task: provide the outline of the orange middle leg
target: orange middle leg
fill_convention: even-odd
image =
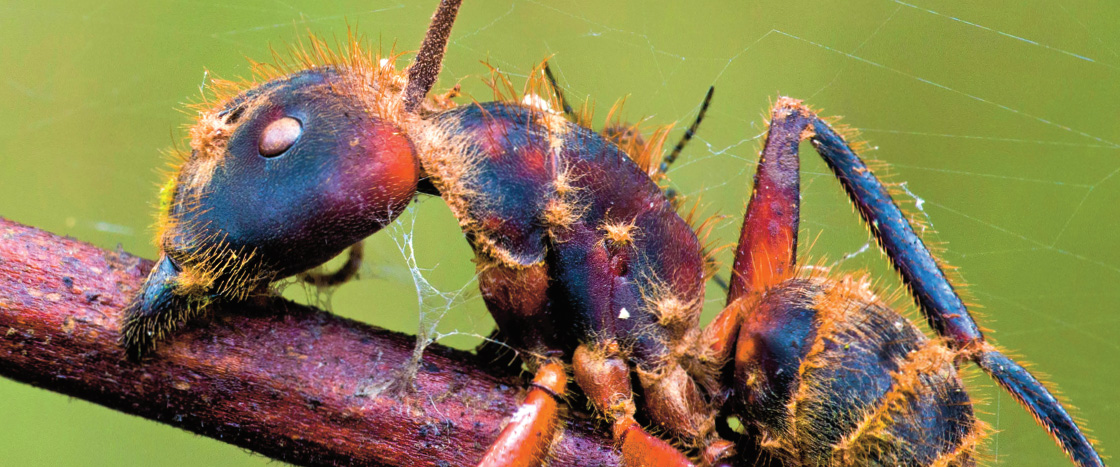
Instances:
[[[633,418],[636,410],[633,398],[629,364],[618,353],[617,344],[611,342],[593,346],[585,344],[578,347],[573,357],[573,372],[576,382],[583,390],[593,405],[613,422],[613,435],[622,450],[622,465],[629,467],[645,466],[692,467],[692,463],[678,450],[666,442],[647,433]]]
[[[549,361],[539,367],[527,396],[497,439],[490,447],[478,467],[530,467],[542,465],[556,433],[559,419],[559,397],[566,391],[567,378],[563,366],[556,361]]]

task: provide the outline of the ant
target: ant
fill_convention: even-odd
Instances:
[[[126,314],[121,339],[130,356],[139,360],[214,300],[243,300],[275,280],[300,274],[332,258],[393,221],[418,192],[440,195],[450,207],[474,251],[482,297],[510,346],[522,350],[533,376],[523,403],[478,464],[484,466],[542,465],[560,426],[559,405],[571,378],[606,421],[627,465],[730,465],[750,461],[746,453],[760,452],[783,465],[974,465],[976,447],[984,435],[956,367],[973,361],[1030,412],[1078,466],[1104,465],[1097,452],[1065,409],[1033,375],[988,342],[936,260],[845,135],[799,100],[783,97],[775,102],[728,284],[727,307],[703,330],[698,322],[708,271],[702,241],[655,179],[673,160],[656,157],[663,138],[644,139],[622,127],[596,132],[574,120],[555,84],[551,98],[564,112],[531,99],[455,105],[448,94],[431,96],[460,0],[442,0],[413,63],[403,69],[354,45],[338,53],[317,42],[297,57],[297,68],[264,68],[265,82],[221,88],[217,106],[203,110],[191,132],[191,153],[162,191],[158,261]],[[931,338],[882,302],[864,281],[800,266],[796,260],[799,218],[799,144],[807,139],[825,160],[899,274],[937,337]],[[728,414],[745,424],[742,434],[719,423]],[[640,409],[662,435],[656,437],[638,421]]]

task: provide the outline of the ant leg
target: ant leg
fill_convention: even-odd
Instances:
[[[728,304],[747,294],[761,291],[792,276],[796,265],[796,251],[799,222],[799,145],[805,128],[810,122],[810,116],[780,100],[774,106],[766,140],[754,181],[752,195],[748,207],[735,256],[729,288]]]
[[[659,169],[663,173],[667,172],[670,167],[678,158],[683,149],[694,136],[705,116],[708,109],[714,93],[714,86],[710,86],[702,103],[697,116],[670,153],[664,157]]]
[[[911,292],[920,309],[936,332],[948,339],[950,344],[974,361],[1028,410],[1049,433],[1075,463],[1082,466],[1101,466],[1103,462],[1089,441],[1057,399],[1029,372],[988,343],[936,261],[891,198],[886,189],[859,158],[843,138],[825,122],[814,116],[811,141],[839,180],[879,243]]]
[[[658,169],[662,175],[666,174],[670,167],[678,158],[683,149],[693,138],[705,116],[713,96],[714,92],[714,86],[710,86],[702,103],[699,111],[695,119],[678,142],[670,153],[664,157]],[[671,187],[665,187],[664,191],[666,197],[676,209],[680,203],[678,191]],[[723,285],[717,278],[717,284]]]
[[[304,272],[298,276],[304,282],[317,287],[330,287],[339,285],[353,279],[358,273],[361,266],[364,254],[363,245],[360,241],[349,248],[347,261],[336,271],[331,273],[312,271]]]
[[[683,441],[685,445],[699,447],[704,465],[712,465],[719,461],[733,457],[734,445],[720,437],[715,428],[714,412],[702,396],[697,381],[682,364],[681,357],[675,357],[669,353],[646,354],[641,348],[636,348],[632,358],[636,363],[636,371],[643,396],[646,412],[654,422]],[[697,375],[702,378],[708,376],[702,371]]]
[[[559,334],[556,330],[548,296],[549,270],[545,264],[522,267],[508,267],[501,264],[488,255],[480,253],[475,256],[479,265],[478,280],[482,297],[500,332],[505,336],[508,346],[526,352],[540,361],[559,356],[561,352],[554,351],[562,346],[556,341]]]
[[[755,186],[736,256],[729,296],[729,305],[705,330],[704,345],[709,357],[721,361],[729,358],[735,336],[743,318],[742,312],[753,292],[759,292],[787,277],[795,267],[797,223],[797,145],[803,137],[808,137],[839,179],[874,235],[913,294],[921,310],[937,333],[949,339],[951,345],[963,351],[1021,403],[1050,433],[1067,454],[1079,465],[1104,465],[1095,450],[1062,406],[1036,378],[985,340],[983,335],[931,254],[915,233],[882,184],[867,168],[841,136],[796,100],[783,98],[775,104],[769,133],[755,181]]]
[[[556,433],[559,420],[559,399],[566,389],[567,379],[563,366],[555,361],[548,361],[539,367],[528,394],[497,439],[489,448],[478,467],[526,467],[542,465]]]
[[[595,407],[612,421],[612,435],[621,448],[623,465],[646,466],[670,466],[689,467],[693,465],[682,453],[664,441],[649,434],[634,419],[636,408],[633,398],[630,368],[627,362],[619,353],[618,344],[612,340],[604,343],[579,345],[573,357],[573,374],[577,383]]]
[[[841,137],[821,119],[814,119],[812,142],[841,183],[880,245],[896,268],[932,327],[939,334],[949,338],[953,347],[964,348],[983,341],[983,336],[936,261],[912,228],[885,188]]]
[[[501,376],[516,377],[523,373],[522,362],[517,351],[507,343],[511,339],[507,333],[501,331],[501,329],[495,328],[490,335],[484,338],[483,342],[474,348],[474,352],[478,359]]]
[[[505,330],[512,347],[527,350],[532,356],[532,362],[537,364],[536,375],[526,398],[480,462],[479,466],[534,466],[543,464],[556,433],[559,420],[559,399],[566,389],[566,377],[564,367],[553,358],[560,352],[549,350],[559,348],[552,340],[556,334],[553,330],[547,294],[549,276],[547,265],[507,267],[488,255],[480,253],[477,257],[479,268],[478,280],[483,298],[500,330]]]
[[[766,140],[754,179],[752,196],[748,205],[733,265],[726,308],[704,329],[703,354],[713,361],[729,361],[749,300],[760,293],[790,277],[795,272],[797,239],[799,220],[799,145],[813,117],[785,99],[780,99],[773,107]]]

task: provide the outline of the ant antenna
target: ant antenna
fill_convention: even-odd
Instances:
[[[451,30],[462,0],[442,0],[433,17],[421,46],[408,70],[408,82],[402,94],[403,107],[405,111],[411,113],[415,112],[430,90],[438,77]]]
[[[669,169],[670,165],[674,163],[685,146],[693,137],[695,133],[698,129],[701,122],[704,118],[714,93],[714,86],[711,86],[708,91],[703,101],[699,112],[695,120],[686,131],[682,138],[674,148],[672,152],[665,157],[660,167],[660,172],[665,173]]]

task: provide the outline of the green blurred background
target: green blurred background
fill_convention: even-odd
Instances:
[[[1117,305],[1120,274],[1120,93],[1115,89],[1120,72],[1120,4],[1101,1],[896,2],[892,1],[646,2],[546,2],[510,0],[497,2],[468,1],[453,32],[441,87],[460,81],[469,95],[488,101],[483,59],[518,78],[547,55],[573,101],[590,96],[598,102],[600,120],[613,100],[629,95],[626,116],[658,123],[691,120],[708,85],[718,87],[709,118],[671,177],[685,194],[703,194],[706,212],[730,215],[715,231],[720,245],[734,240],[753,171],[764,111],[778,93],[799,97],[861,131],[909,191],[908,208],[938,229],[927,238],[944,243],[943,259],[959,267],[993,339],[1044,373],[1074,402],[1107,453],[1119,449],[1120,413],[1114,393],[1120,385]],[[0,1],[0,215],[112,249],[116,246],[152,258],[150,227],[164,149],[182,143],[190,117],[180,103],[196,101],[209,76],[244,77],[248,59],[269,60],[271,47],[281,49],[312,31],[333,41],[354,28],[385,48],[417,48],[435,3],[254,1],[96,2]],[[217,441],[5,380],[0,380],[0,463],[7,465],[261,465],[271,461]],[[437,289],[467,293],[440,325],[444,344],[467,347],[493,326],[474,290],[470,252],[442,201],[430,198],[416,204],[399,228],[369,240],[362,279],[325,296],[291,286],[287,293],[363,321],[413,334],[419,314],[415,291],[398,244],[412,233],[419,263]],[[801,257],[836,262],[838,271],[870,270],[887,290],[898,284],[874,249],[860,253],[870,239],[821,162],[810,156],[804,163]],[[971,379],[985,419],[999,430],[987,445],[1002,465],[1062,465],[1064,457],[1032,419],[982,376]],[[708,317],[720,307],[719,291],[709,291]]]

